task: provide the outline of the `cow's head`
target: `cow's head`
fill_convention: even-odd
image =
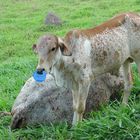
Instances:
[[[33,50],[38,54],[39,58],[38,67],[37,65],[37,70],[40,71],[44,70],[44,69],[49,73],[52,67],[55,63],[59,61],[62,55],[69,56],[71,55],[71,53],[67,47],[66,46],[63,40],[60,38],[54,35],[43,35],[45,36],[41,36],[38,40],[37,44],[34,44],[33,46]]]

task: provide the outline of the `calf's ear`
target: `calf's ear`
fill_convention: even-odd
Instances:
[[[71,56],[72,54],[72,53],[68,47],[66,45],[63,39],[58,37],[58,44],[63,55],[66,56]]]
[[[33,44],[32,48],[35,53],[37,53],[37,45],[35,44]]]

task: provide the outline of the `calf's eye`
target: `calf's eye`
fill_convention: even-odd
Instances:
[[[55,49],[56,48],[52,48],[51,51],[54,51]]]

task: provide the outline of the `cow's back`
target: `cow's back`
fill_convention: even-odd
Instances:
[[[107,30],[102,33],[103,34],[98,34],[90,38],[85,35],[79,35],[79,31],[74,30],[72,35],[71,33],[70,41],[68,43],[72,51],[72,56],[74,63],[79,64],[83,70],[95,73],[102,73],[106,71],[108,72],[116,67],[116,68],[120,67],[121,63],[125,61],[126,57],[130,57],[129,50],[127,34],[127,30],[122,26],[111,30]]]
[[[126,13],[119,15],[104,23],[94,28],[90,29],[78,30],[69,31],[65,38],[65,41],[68,46],[72,51],[72,55],[73,63],[78,64],[81,69],[81,71],[85,71],[85,73],[89,73],[92,75],[96,75],[111,71],[115,69],[119,69],[120,67],[124,62],[125,61],[131,57],[131,51],[130,47],[131,43],[130,37],[131,35],[128,31],[127,23],[126,18],[127,16],[131,19],[135,17],[139,17],[139,15],[132,13]]]

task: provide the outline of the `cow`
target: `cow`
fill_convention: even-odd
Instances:
[[[73,98],[73,108],[74,112],[72,125],[78,124],[76,123],[82,120],[83,114],[85,110],[85,106],[88,93],[91,82],[101,75],[105,73],[110,73],[117,74],[120,68],[122,70],[125,83],[124,90],[124,94],[122,102],[123,104],[127,105],[130,93],[131,87],[131,83],[129,79],[129,69],[130,63],[135,62],[137,63],[139,74],[140,72],[140,15],[130,12],[126,12],[128,13],[123,13],[116,16],[107,21],[100,25],[93,28],[87,29],[75,29],[70,31],[66,34],[64,38],[59,37],[55,35],[49,34],[41,36],[38,40],[33,46],[34,51],[38,54],[39,60],[37,68],[38,71],[42,71],[44,70],[53,75],[56,81],[56,85],[62,87],[71,89]]]

